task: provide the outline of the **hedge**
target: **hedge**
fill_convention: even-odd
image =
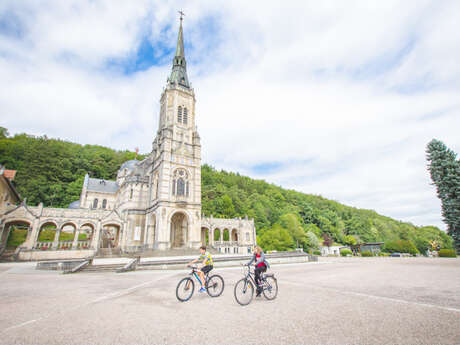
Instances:
[[[438,255],[439,253],[439,257],[457,257],[455,250],[451,249],[440,249]]]

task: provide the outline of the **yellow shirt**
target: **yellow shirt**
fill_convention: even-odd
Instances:
[[[209,265],[213,266],[213,261],[211,255],[207,252],[203,253],[205,254],[201,254],[198,260],[202,262],[204,259],[205,261],[204,265],[206,266]]]

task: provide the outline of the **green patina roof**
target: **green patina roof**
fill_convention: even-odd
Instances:
[[[175,56],[173,60],[173,65],[171,74],[168,80],[168,84],[178,84],[189,89],[190,87],[186,71],[186,62],[184,50],[183,34],[182,23],[181,19],[179,30],[177,43],[176,48]]]

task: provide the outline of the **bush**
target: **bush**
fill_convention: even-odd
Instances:
[[[341,250],[340,251],[340,255],[343,256],[352,255],[352,251],[349,249],[343,249]]]
[[[439,257],[457,257],[455,250],[451,249],[442,249],[438,251]]]
[[[370,251],[363,251],[361,254],[362,257],[372,257],[374,256],[372,252]]]
[[[384,250],[393,253],[393,252],[408,253],[414,255],[420,252],[418,250],[412,241],[408,240],[396,240],[394,241],[389,241],[385,242],[384,246]]]
[[[313,255],[321,255],[321,252],[318,250],[314,250],[313,253]]]
[[[378,256],[382,256],[386,257],[390,255],[389,253],[384,252],[380,252],[379,251]]]

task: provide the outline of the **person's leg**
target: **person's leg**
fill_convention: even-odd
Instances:
[[[204,287],[205,283],[205,278],[204,273],[200,270],[198,273],[200,280],[201,286]]]
[[[257,296],[260,295],[262,288],[261,290],[260,283],[260,276],[262,269],[261,267],[256,267],[255,270],[255,280],[257,287]]]

